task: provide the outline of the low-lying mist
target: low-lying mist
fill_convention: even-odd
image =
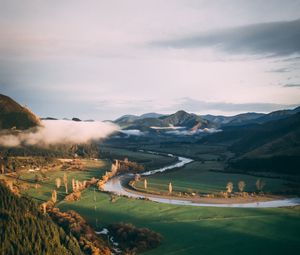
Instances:
[[[62,144],[72,143],[73,144],[78,144],[87,143],[93,140],[97,140],[105,138],[114,132],[120,129],[118,126],[112,123],[108,122],[79,122],[63,120],[42,120],[42,126],[35,129],[30,130],[21,132],[14,132],[14,134],[10,134],[6,133],[0,134],[0,145],[7,147],[17,147],[23,145],[27,145],[44,147],[49,145]]]

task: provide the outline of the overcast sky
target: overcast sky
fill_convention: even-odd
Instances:
[[[300,0],[235,0],[158,0],[124,0],[120,1],[108,0],[29,0],[25,1],[9,0],[0,0],[0,92],[7,95],[28,106],[40,116],[65,117],[78,117],[84,119],[113,119],[124,114],[141,114],[147,112],[170,113],[181,109],[202,114],[209,113],[230,115],[247,111],[267,112],[278,109],[295,107],[300,104]]]

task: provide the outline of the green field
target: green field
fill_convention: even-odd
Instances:
[[[146,201],[124,198],[120,198],[115,202],[111,202],[108,194],[96,192],[96,204],[93,200],[93,189],[84,190],[81,200],[72,203],[63,201],[57,206],[63,210],[67,210],[72,209],[77,211],[81,214],[98,230],[110,223],[123,222],[129,222],[134,224],[139,227],[148,227],[160,233],[164,236],[163,244],[156,249],[146,252],[147,255],[162,254],[176,254],[178,255],[189,254],[291,254],[300,249],[300,239],[299,235],[300,227],[300,207],[294,208],[252,209],[218,208],[183,206],[169,205]],[[96,226],[96,218],[98,221],[98,226]]]
[[[223,163],[216,161],[206,161],[203,163],[195,161],[178,170],[171,170],[167,172],[158,174],[151,176],[147,176],[148,187],[147,192],[167,192],[169,182],[171,182],[173,187],[173,191],[177,192],[214,193],[226,190],[226,186],[227,182],[233,182],[234,186],[234,191],[238,191],[238,182],[242,180],[245,181],[246,185],[245,191],[250,192],[256,191],[256,182],[259,177],[257,177],[245,174],[237,174],[212,171],[211,170],[223,170]],[[281,193],[287,191],[290,185],[288,181],[280,179],[268,178],[261,178],[266,184],[263,191],[273,193]],[[136,187],[142,190],[144,190],[143,180],[136,183]]]
[[[91,161],[87,162],[87,166],[84,170],[80,171],[71,171],[73,170],[65,171],[55,170],[46,172],[47,180],[38,183],[40,186],[36,190],[34,186],[35,175],[39,172],[23,172],[20,176],[20,180],[32,184],[32,187],[24,191],[23,190],[23,194],[27,195],[32,198],[39,201],[46,201],[50,199],[52,191],[56,188],[57,194],[58,200],[62,200],[65,196],[65,189],[62,181],[61,187],[57,191],[55,180],[57,177],[63,179],[64,173],[67,173],[68,179],[68,187],[70,192],[72,188],[72,180],[73,178],[80,181],[88,180],[92,178],[92,177],[99,178],[104,174],[104,172],[110,169],[110,162],[102,160],[101,161],[95,162]]]

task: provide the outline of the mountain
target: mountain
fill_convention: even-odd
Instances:
[[[139,119],[152,118],[159,118],[165,115],[163,114],[162,114],[151,112],[152,113],[147,113],[140,116],[139,115]]]
[[[182,110],[180,110],[173,114],[166,116],[160,118],[160,119],[162,122],[162,126],[177,126],[189,128],[194,128],[197,124],[199,128],[207,128],[209,125],[209,121],[201,118],[201,117],[197,115],[192,113],[188,113]]]
[[[290,110],[280,110],[269,113],[268,114],[251,112],[245,113],[240,114],[232,116],[212,115],[202,115],[201,117],[213,123],[218,127],[233,126],[239,126],[253,124],[262,124],[271,121],[283,119],[288,117],[299,112],[300,112],[300,107]]]
[[[165,115],[157,113],[146,113],[139,116],[135,115],[124,115],[115,120],[114,123],[115,123],[122,127],[126,127],[132,124],[136,121],[138,120],[151,119],[156,119],[161,117]]]
[[[256,119],[254,122],[257,123],[265,123],[271,121],[283,119],[300,112],[300,106],[290,110],[280,110],[272,112],[261,117]]]
[[[247,121],[253,120],[264,116],[266,114],[260,113],[251,112],[247,113],[244,113],[232,116],[228,116],[216,115],[218,116],[212,115],[202,115],[201,117],[213,123],[217,126],[219,127],[225,125],[232,125],[241,124]]]
[[[179,127],[187,129],[197,128],[206,128],[211,126],[209,121],[203,119],[199,116],[195,114],[188,113],[182,110],[170,115],[162,115],[152,113],[143,115],[138,117],[130,115],[128,116],[124,116],[116,120],[115,123],[126,129],[137,129],[142,131],[151,130],[157,130],[163,128],[170,128],[170,129],[174,128]]]
[[[30,128],[35,127],[40,125],[40,120],[32,111],[27,108],[22,106],[9,97],[4,95],[0,94],[0,129],[9,129],[14,128],[18,129],[23,130]]]
[[[243,171],[275,171],[283,173],[295,173],[300,174],[300,113],[297,113],[278,120],[269,121],[261,124],[257,123],[253,123],[241,126],[232,126],[224,127],[222,132],[203,138],[202,141],[208,143],[210,142],[225,143],[229,144],[229,149],[237,155],[230,162],[229,167]]]

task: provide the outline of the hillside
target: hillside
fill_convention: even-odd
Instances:
[[[9,129],[14,128],[18,129],[23,130],[34,127],[40,125],[40,120],[35,114],[25,107],[22,106],[9,97],[4,95],[0,95],[0,129]]]
[[[271,121],[261,124],[252,124],[241,126],[237,126],[225,127],[222,132],[203,138],[201,142],[208,143],[226,143],[229,145],[229,149],[236,154],[236,157],[230,161],[230,167],[238,169],[242,171],[275,171],[285,173],[295,173],[299,174],[300,164],[300,112],[282,119]]]
[[[31,200],[23,197],[18,197],[10,192],[1,182],[0,185],[0,225],[1,233],[0,237],[1,247],[1,254],[11,255],[18,254],[26,255],[35,254],[52,254],[73,255],[82,254],[79,244],[75,237],[66,233],[63,229],[54,223],[49,216],[42,214]]]
[[[246,132],[241,139],[234,144],[231,149],[236,152],[248,156],[252,155],[252,157],[261,157],[274,155],[275,151],[277,155],[281,154],[296,155],[300,154],[299,145],[300,147],[300,112],[287,118],[280,120],[272,121],[262,124],[258,124],[251,126],[245,130]],[[260,152],[265,152],[263,153],[254,153],[255,151]],[[267,146],[270,149],[266,150]],[[277,149],[275,150],[275,144]],[[265,148],[264,150],[261,148]]]

